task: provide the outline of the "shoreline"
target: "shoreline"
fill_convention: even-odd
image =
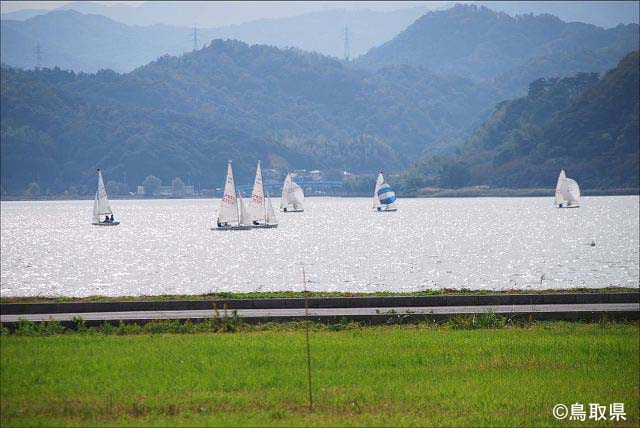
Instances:
[[[432,188],[422,189],[402,195],[398,194],[398,198],[409,199],[452,198],[502,197],[553,197],[553,189],[539,188],[526,188],[520,189],[498,188],[466,187],[457,189]],[[585,190],[581,193],[583,197],[616,196],[640,196],[640,188],[617,188],[613,189],[597,189]],[[28,198],[20,196],[0,196],[0,202],[21,201],[91,201],[95,197],[87,195],[87,196],[68,197],[56,196],[32,198]],[[110,200],[183,200],[206,199],[220,199],[212,196],[199,196],[177,197],[171,196],[163,197],[159,196],[151,197],[119,196],[110,196]],[[341,198],[370,198],[370,194],[356,193],[348,194],[326,195],[307,195],[308,198],[324,197]]]
[[[336,297],[410,297],[437,296],[498,295],[547,294],[568,294],[583,293],[587,294],[602,293],[636,293],[640,292],[640,287],[605,287],[603,288],[534,289],[530,290],[515,289],[503,290],[442,289],[436,290],[427,290],[412,292],[379,292],[365,293],[343,292],[318,292],[286,291],[238,293],[230,292],[223,292],[189,295],[152,295],[130,296],[91,296],[81,297],[67,296],[49,297],[27,296],[0,297],[0,305],[20,303],[55,303],[78,302],[142,302],[196,300],[218,300],[237,299],[241,300],[260,299],[305,298],[305,294],[309,298]]]

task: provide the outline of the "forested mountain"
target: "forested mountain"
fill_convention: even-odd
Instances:
[[[96,14],[85,14],[72,10],[57,10],[22,21],[14,20],[1,20],[1,42],[2,62],[15,67],[32,68],[36,66],[36,46],[40,44],[42,67],[58,67],[79,72],[94,72],[106,68],[121,72],[128,72],[165,54],[176,55],[193,50],[193,28],[162,25],[138,26],[124,24]],[[352,58],[392,38],[424,13],[424,9],[418,7],[390,12],[376,12],[365,10],[331,10],[306,14],[288,18],[254,21],[226,27],[196,29],[200,45],[217,38],[241,40],[249,44],[266,44],[281,47],[293,47],[342,58],[344,53],[344,27],[349,26],[350,52]]]
[[[517,187],[548,184],[549,172],[570,161],[580,171],[600,166],[605,153],[611,159],[633,149],[628,136],[637,134],[637,66],[635,87],[614,72],[601,80],[591,72],[604,69],[630,43],[637,50],[638,26],[621,26],[608,30],[577,23],[568,24],[550,16],[525,16],[514,18],[478,7],[458,6],[448,11],[429,13],[388,44],[352,64],[313,53],[216,39],[204,48],[177,57],[167,55],[123,75],[106,69],[93,74],[75,73],[56,68],[27,71],[4,66],[11,55],[24,55],[31,47],[27,44],[5,49],[6,35],[19,28],[2,21],[1,147],[2,151],[2,194],[21,194],[31,181],[40,181],[43,191],[58,193],[81,184],[80,194],[93,192],[94,168],[100,166],[111,179],[129,182],[129,190],[151,173],[167,181],[177,176],[190,178],[200,187],[218,187],[222,179],[227,158],[235,159],[237,179],[249,181],[257,158],[263,160],[265,167],[339,169],[361,172],[402,169],[417,159],[424,159],[404,173],[404,189],[412,190],[426,186],[456,187],[471,184]],[[176,40],[175,51],[191,43],[183,27],[129,27],[102,17],[62,11],[30,19],[20,24],[55,18],[72,22],[58,44],[42,45],[45,54],[101,68],[133,67],[138,58],[129,54],[141,49],[147,56]],[[600,172],[588,177],[587,185],[603,187],[629,186],[628,173],[638,165],[628,157],[616,164],[618,173]],[[529,96],[501,103],[492,117],[485,123],[496,103],[529,86]],[[570,160],[574,146],[587,150],[581,160]],[[479,127],[459,156],[449,156]],[[610,120],[598,116],[606,107],[619,114]],[[635,114],[621,104],[635,94]],[[33,37],[29,44],[48,34],[44,24]],[[599,128],[585,133],[586,125],[579,123],[587,118]],[[402,65],[402,57],[414,53],[413,65]],[[577,70],[583,73],[571,78],[554,78]],[[593,105],[586,95],[600,99]],[[545,79],[528,84],[541,74]],[[625,91],[614,97],[621,86]]]
[[[429,157],[413,165],[402,177],[405,190],[414,190],[426,187],[459,187],[473,185],[485,185],[515,188],[540,187],[553,188],[560,169],[565,169],[567,175],[577,180],[583,189],[639,188],[639,91],[640,86],[638,50],[625,56],[615,68],[599,79],[597,75],[584,73],[570,78],[540,79],[531,83],[527,97],[501,103],[488,121],[472,135],[459,156],[441,157]]]
[[[470,5],[457,5],[449,10],[429,12],[393,39],[356,60],[356,66],[373,69],[391,65],[406,64],[416,67],[425,67],[439,74],[453,74],[473,79],[493,82],[510,93],[526,92],[526,85],[533,80],[543,77],[560,77],[582,72],[602,72],[615,66],[621,57],[630,51],[638,48],[639,38],[638,24],[621,25],[607,30],[595,26],[576,22],[567,23],[551,15],[522,15],[514,17],[482,7]]]
[[[458,5],[450,9],[423,14],[424,8],[419,7],[388,12],[334,9],[285,18],[260,20],[213,29],[202,23],[197,33],[201,44],[216,39],[236,39],[251,44],[266,44],[281,47],[293,47],[342,58],[344,53],[344,27],[349,26],[350,52],[352,58],[370,51],[356,60],[353,67],[374,70],[391,65],[408,65],[427,68],[438,74],[452,74],[496,85],[511,94],[524,93],[529,82],[541,77],[566,76],[581,72],[602,72],[613,67],[623,55],[638,46],[638,24],[622,26],[606,30],[595,26],[576,22],[566,23],[551,15],[525,15],[514,17],[482,7]],[[89,3],[72,3],[52,12],[25,20],[2,20],[2,63],[17,67],[34,68],[36,64],[36,44],[40,44],[42,52],[42,66],[89,72],[107,68],[120,72],[128,72],[165,54],[176,55],[193,50],[192,28],[163,25],[138,26],[125,24],[100,15],[86,13],[92,11],[108,10],[123,18],[130,6],[106,7]],[[81,8],[85,13],[61,9],[68,8]]]
[[[201,186],[218,186],[223,177],[225,161],[230,158],[237,161],[237,173],[241,180],[252,174],[255,161],[261,158],[267,166],[287,166],[317,168],[341,168],[358,171],[400,168],[411,160],[430,152],[449,149],[469,132],[485,110],[499,100],[494,92],[461,78],[446,78],[404,67],[386,68],[375,74],[350,69],[340,62],[320,55],[217,39],[204,49],[178,57],[165,56],[128,74],[103,71],[96,74],[77,74],[56,69],[25,71],[3,68],[1,91],[2,192],[19,194],[36,176],[56,193],[78,183],[93,184],[93,168],[101,166],[107,176],[121,178],[126,173],[129,183],[139,183],[146,175],[153,174],[165,180],[188,175]]]

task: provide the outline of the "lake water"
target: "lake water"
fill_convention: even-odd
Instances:
[[[55,296],[193,294],[220,291],[249,291],[302,290],[302,265],[310,281],[309,289],[317,291],[412,291],[443,288],[499,289],[520,289],[622,286],[639,287],[639,197],[633,196],[582,198],[580,209],[554,209],[551,198],[489,198],[401,199],[398,213],[373,213],[370,198],[307,198],[305,213],[278,213],[280,225],[277,229],[225,232],[211,231],[217,214],[218,200],[115,200],[110,203],[122,225],[115,227],[95,227],[90,224],[92,201],[1,202],[1,296]]]

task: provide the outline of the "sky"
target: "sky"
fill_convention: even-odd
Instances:
[[[331,9],[366,9],[378,11],[388,11],[419,6],[429,9],[441,9],[455,3],[450,1],[272,1],[234,1],[188,2],[100,1],[94,2],[104,6],[135,6],[145,18],[145,22],[135,22],[139,24],[161,23],[172,25],[189,25],[207,23],[211,26],[223,26],[261,19],[278,18]],[[495,2],[471,1],[461,1],[460,3],[470,3],[483,4],[493,9],[511,14],[534,13],[551,13],[566,21],[580,21],[606,27],[614,26],[620,23],[638,23],[639,2],[635,1],[502,1]],[[3,14],[28,9],[43,9],[50,10],[67,5],[71,1],[0,1]],[[112,16],[116,21],[118,16]]]
[[[237,15],[234,19],[255,19],[296,15],[313,11],[342,8],[349,9],[364,9],[384,11],[394,10],[422,5],[426,5],[432,8],[449,3],[448,1],[318,1],[213,1],[209,2],[199,1],[188,1],[179,3],[195,6],[203,11],[213,11],[225,8]],[[54,9],[73,2],[69,1],[0,1],[2,8],[2,14],[26,9]],[[121,4],[133,6],[141,6],[146,1],[92,1],[106,6]]]
[[[66,4],[71,3],[71,1],[0,1],[2,13],[8,13],[26,9],[46,9],[51,10]],[[110,6],[116,4],[126,4],[132,6],[137,6],[145,2],[143,1],[93,1],[96,3]]]

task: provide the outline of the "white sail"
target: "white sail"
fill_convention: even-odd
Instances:
[[[566,171],[562,170],[561,171],[558,178],[558,180],[556,185],[554,205],[564,204],[568,202],[567,201],[564,197],[561,189],[564,181],[566,177],[565,172]]]
[[[262,221],[266,220],[266,216],[264,190],[261,172],[260,161],[258,163],[252,193],[251,199],[248,206],[248,210],[251,221]]]
[[[579,187],[576,181],[566,177],[563,181],[562,190],[563,197],[567,200],[569,206],[579,205],[580,191]]]
[[[112,213],[107,195],[106,189],[104,184],[102,175],[100,169],[98,169],[98,188],[94,199],[93,214],[93,221],[97,223],[105,219],[100,216],[105,216]]]
[[[292,208],[295,210],[303,210],[304,193],[303,192],[299,185],[292,181],[291,174],[288,174],[285,180],[283,187],[280,209],[288,209]]]
[[[291,181],[290,173],[289,175],[288,173],[283,184],[280,207],[281,210],[286,207],[288,206],[286,197],[288,186]]]
[[[251,221],[243,200],[242,196],[238,191],[238,195],[237,199],[239,203],[240,211],[239,225],[245,226],[246,225],[250,225]]]
[[[376,209],[380,207],[381,206],[380,201],[378,197],[378,192],[380,188],[384,181],[384,179],[382,171],[381,171],[378,176],[375,186],[373,196],[373,208]]]
[[[304,194],[302,189],[299,185],[292,181],[289,187],[288,198],[289,203],[294,206],[294,209],[303,209]]]
[[[278,223],[273,206],[272,205],[271,200],[268,196],[268,194],[267,193],[266,212],[266,222],[269,224],[276,224]]]
[[[218,223],[239,222],[238,208],[236,195],[231,160],[228,164],[227,174],[225,183],[224,192],[220,202],[220,206],[218,216]]]

